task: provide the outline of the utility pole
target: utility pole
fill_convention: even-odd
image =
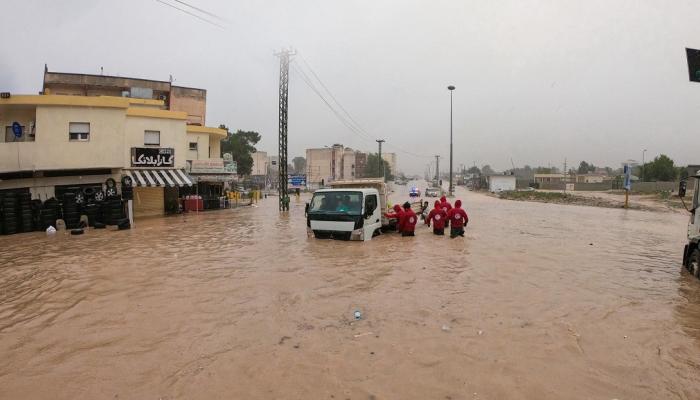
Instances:
[[[278,149],[278,192],[279,210],[288,210],[288,204],[286,201],[288,194],[288,183],[287,158],[288,128],[288,98],[289,68],[290,56],[297,53],[293,51],[284,49],[274,55],[280,58],[279,104],[279,126]]]
[[[439,169],[439,155],[435,155],[436,159],[436,183],[439,187],[440,176]]]
[[[381,176],[385,181],[384,161],[382,157],[382,144],[386,141],[383,139],[377,139],[376,141],[378,144],[378,152],[380,166]]]
[[[455,89],[455,86],[451,85],[447,87],[450,93],[450,156],[449,179],[449,196],[453,196],[453,181],[452,183],[453,177],[453,105],[452,94]]]
[[[566,191],[566,184],[568,183],[569,179],[567,168],[567,160],[565,157],[564,162],[564,182],[565,186],[564,187],[564,191]]]

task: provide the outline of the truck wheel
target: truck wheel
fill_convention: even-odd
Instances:
[[[700,250],[696,249],[692,253],[689,260],[689,272],[693,275],[697,277],[700,277]]]

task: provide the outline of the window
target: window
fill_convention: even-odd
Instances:
[[[158,131],[146,130],[144,134],[144,145],[156,145],[156,146],[160,145],[160,132]]]
[[[69,122],[69,141],[88,141],[90,134],[90,124],[82,122]]]
[[[198,148],[198,143],[196,142],[189,142],[189,150],[191,150],[196,151]]]
[[[365,212],[368,213],[373,213],[375,209],[376,211],[377,205],[377,196],[375,195],[368,195],[365,199]]]
[[[22,137],[18,138],[15,137],[12,126],[6,126],[5,133],[4,141],[7,142],[24,141],[25,134],[27,133],[25,126],[21,126],[22,130]]]

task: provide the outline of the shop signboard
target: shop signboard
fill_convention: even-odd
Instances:
[[[157,167],[174,167],[174,148],[153,148],[131,147],[131,167],[148,167],[152,168]]]
[[[207,159],[205,160],[192,160],[191,163],[190,172],[194,174],[222,174],[227,173],[224,167],[224,159]]]
[[[306,175],[288,175],[288,187],[293,188],[305,188],[306,186]]]

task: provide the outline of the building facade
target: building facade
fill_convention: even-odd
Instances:
[[[56,197],[67,190],[74,191],[90,187],[101,191],[107,179],[112,178],[119,184],[123,176],[129,176],[134,182],[134,213],[135,217],[165,214],[168,209],[177,211],[179,195],[184,192],[198,191],[197,176],[188,174],[191,163],[204,162],[214,166],[220,159],[220,140],[226,138],[226,130],[188,124],[188,120],[204,122],[203,100],[174,100],[182,110],[171,110],[173,88],[166,82],[72,74],[56,74],[45,71],[43,95],[11,95],[0,99],[0,123],[6,130],[0,141],[0,191],[30,191],[32,199],[44,200]],[[125,87],[145,95],[137,98],[120,95]],[[207,177],[222,171],[207,169]],[[147,87],[146,93],[158,98],[150,98],[140,91]]]

